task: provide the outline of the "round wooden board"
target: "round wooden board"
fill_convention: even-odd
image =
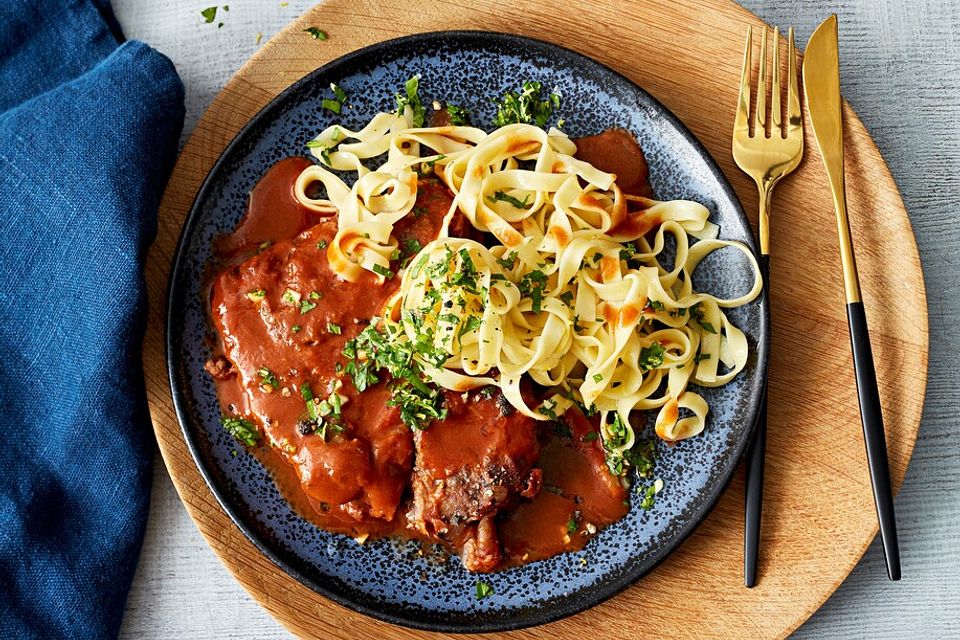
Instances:
[[[515,637],[630,637],[640,628],[646,637],[784,637],[808,618],[847,576],[878,531],[865,460],[850,353],[832,204],[819,156],[808,125],[806,160],[776,191],[772,224],[773,337],[769,384],[769,429],[760,585],[750,591],[742,586],[743,479],[740,471],[712,514],[667,561],[629,590],[582,614],[539,628],[509,633]],[[308,12],[267,43],[228,83],[198,124],[180,156],[161,206],[158,235],[148,260],[147,277],[151,306],[144,358],[152,416],[161,451],[178,492],[207,541],[244,587],[282,623],[299,636],[324,638],[417,637],[425,634],[366,618],[328,601],[285,575],[244,538],[208,491],[187,449],[173,409],[164,358],[164,308],[168,271],[180,229],[199,186],[219,154],[249,118],[285,87],[317,67],[348,52],[379,41],[418,32],[455,29],[478,29],[522,34],[571,47],[623,73],[658,98],[686,124],[716,158],[755,223],[757,204],[756,188],[731,160],[730,141],[746,24],[763,24],[732,1],[581,0],[575,5],[557,0],[504,3],[487,0],[420,2],[329,0]],[[893,179],[862,123],[846,106],[847,195],[880,386],[894,486],[900,487],[916,440],[924,397],[928,347],[926,300],[920,262],[910,223]],[[321,43],[303,31],[308,25],[323,28],[331,38]],[[886,579],[883,566],[872,567],[878,581]]]

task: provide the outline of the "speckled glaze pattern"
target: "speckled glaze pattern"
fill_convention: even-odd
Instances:
[[[659,199],[688,198],[708,205],[723,237],[754,245],[748,224],[732,191],[712,159],[680,122],[653,98],[621,75],[576,53],[543,42],[493,33],[443,32],[392,40],[351,54],[313,72],[280,95],[251,120],[227,148],[200,189],[183,231],[170,280],[167,333],[168,363],[176,408],[187,442],[213,493],[246,536],[281,568],[307,586],[355,610],[393,623],[441,631],[497,631],[539,624],[586,609],[630,585],[667,556],[703,519],[727,484],[748,442],[766,370],[768,315],[766,296],[729,314],[748,336],[753,349],[745,373],[724,388],[703,390],[712,410],[704,434],[668,449],[660,443],[656,476],[665,481],[653,510],[641,510],[637,493],[631,490],[631,510],[621,521],[603,530],[583,549],[484,577],[495,593],[479,602],[475,597],[476,576],[465,571],[456,558],[443,563],[418,555],[418,544],[385,539],[361,545],[349,538],[320,530],[298,516],[280,496],[268,472],[221,428],[215,388],[202,366],[210,354],[211,332],[207,311],[204,275],[215,237],[233,230],[244,212],[249,192],[268,167],[285,156],[304,153],[304,144],[336,119],[349,128],[359,129],[374,113],[394,108],[394,95],[413,74],[421,74],[421,95],[427,105],[434,98],[469,107],[474,124],[488,128],[494,113],[493,99],[531,78],[562,93],[564,129],[573,137],[620,125],[635,134],[648,159],[653,189]],[[712,255],[694,275],[697,288],[728,296],[749,287],[750,267],[738,251],[726,249]],[[345,88],[350,100],[339,117],[320,108],[332,81]]]

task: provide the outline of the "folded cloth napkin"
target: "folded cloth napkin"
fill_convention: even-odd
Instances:
[[[144,253],[155,232],[158,202],[173,162],[183,121],[183,87],[170,60],[140,42],[125,42],[105,0],[3,0],[0,4],[0,275],[0,484],[0,638],[99,638],[116,637],[143,536],[149,501],[152,447],[139,352],[146,308],[143,273]]]

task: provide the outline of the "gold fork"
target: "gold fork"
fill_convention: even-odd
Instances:
[[[760,264],[765,287],[769,290],[769,221],[773,189],[780,179],[795,169],[803,156],[803,125],[799,99],[793,28],[788,33],[787,123],[784,131],[781,116],[780,47],[779,28],[774,28],[773,34],[771,80],[767,77],[767,27],[763,28],[757,87],[754,130],[752,136],[750,129],[752,60],[752,27],[748,27],[739,96],[733,134],[732,151],[736,164],[756,182],[759,192],[759,224]],[[744,564],[744,582],[747,587],[756,586],[757,574],[767,420],[766,386],[764,388],[752,443],[747,455],[745,513]],[[768,120],[767,107],[767,87],[770,83],[771,107]]]

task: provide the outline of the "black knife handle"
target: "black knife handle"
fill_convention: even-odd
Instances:
[[[847,303],[847,311],[853,358],[868,465],[889,579],[895,581],[901,578],[900,558],[884,428],[872,352],[864,309],[862,302]]]
[[[764,478],[767,419],[767,384],[764,380],[753,439],[747,453],[746,461],[745,492],[744,547],[744,585],[750,589],[757,584],[758,563]],[[764,285],[769,292],[769,255],[760,255],[759,264]]]

